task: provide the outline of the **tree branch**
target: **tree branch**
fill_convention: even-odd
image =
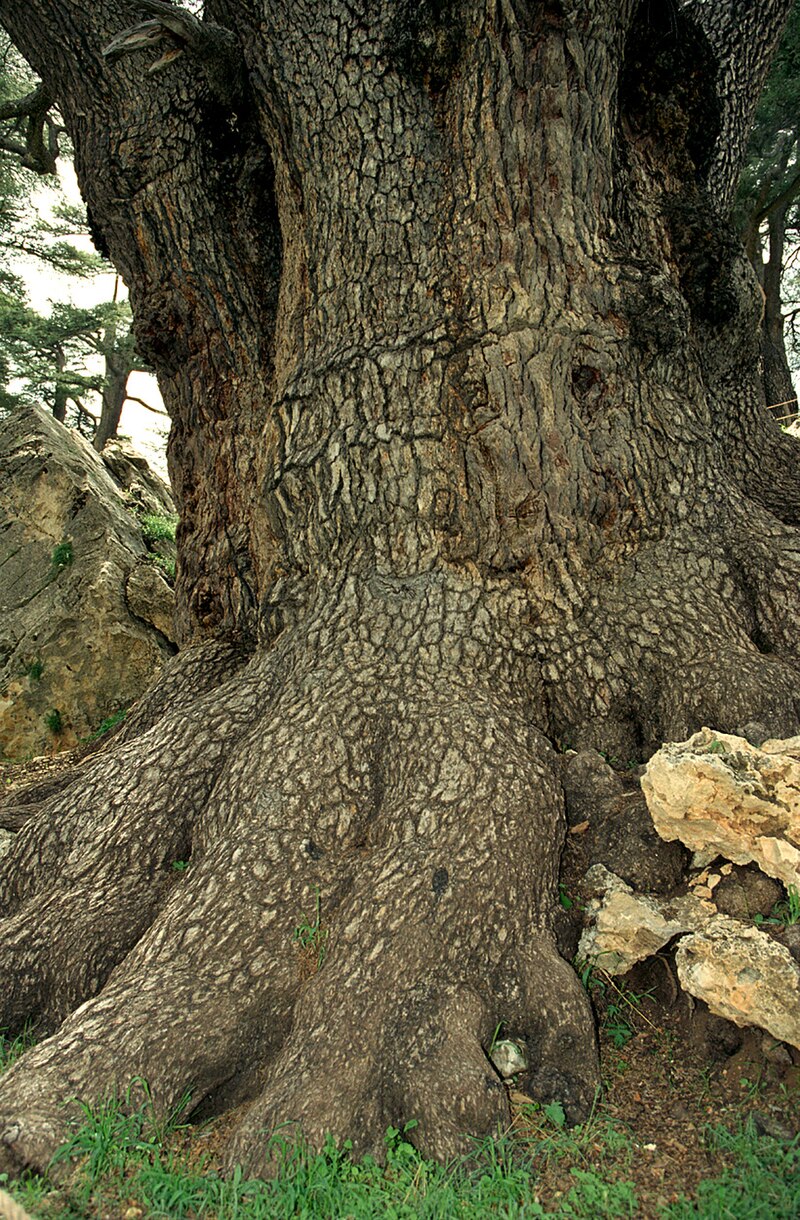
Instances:
[[[800,193],[800,168],[795,176],[779,195],[763,208],[756,216],[753,223],[759,225],[771,215],[785,206],[789,205]]]
[[[126,394],[125,401],[134,402],[153,413],[159,415],[169,418],[168,412],[155,407],[138,397],[130,394]]]
[[[166,42],[167,50],[149,66],[148,74],[153,74],[187,53],[198,63],[215,98],[228,108],[235,110],[245,92],[245,68],[239,45],[231,32],[213,23],[201,21],[188,11],[157,0],[136,0],[136,7],[153,17],[121,32],[104,47],[102,54],[110,63],[133,51],[147,50]]]
[[[27,119],[24,145],[5,137],[1,146],[6,150],[19,156],[24,166],[42,175],[55,174],[58,151],[57,134],[59,129],[48,116],[54,100],[43,84],[39,85],[24,97],[0,104],[0,121]]]

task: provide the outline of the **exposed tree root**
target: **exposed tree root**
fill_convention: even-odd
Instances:
[[[85,785],[62,794],[21,834],[5,884],[4,963],[12,983],[4,1023],[36,1017],[58,1032],[26,1053],[0,1081],[0,1161],[4,1168],[43,1167],[66,1133],[72,1097],[90,1101],[144,1077],[159,1113],[169,1112],[187,1091],[208,1110],[215,1094],[257,1098],[232,1143],[230,1158],[259,1173],[270,1169],[266,1132],[287,1124],[317,1147],[328,1134],[353,1140],[355,1151],[380,1153],[387,1125],[417,1118],[415,1141],[439,1158],[461,1151],[508,1119],[506,1093],[486,1055],[499,1022],[530,1047],[533,1086],[544,1098],[559,1097],[575,1119],[587,1112],[599,1078],[589,1005],[571,969],[559,959],[549,930],[562,814],[550,747],[529,725],[523,705],[394,667],[377,683],[371,665],[296,665],[284,649],[255,681],[255,668],[97,762]],[[294,936],[301,925],[315,933],[315,973],[309,979]],[[191,862],[177,875],[169,866],[191,840]],[[88,799],[102,783],[103,799],[87,814]],[[334,635],[338,657],[353,646]],[[52,881],[46,887],[40,863],[46,856]],[[175,765],[191,749],[195,767]]]

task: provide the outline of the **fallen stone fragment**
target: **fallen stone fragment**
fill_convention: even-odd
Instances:
[[[712,1012],[740,1026],[756,1026],[766,1030],[776,1039],[800,1048],[800,969],[787,949],[757,929],[718,913],[700,932],[683,937],[678,944],[675,959],[680,983],[684,990],[707,1003]]]
[[[606,886],[602,897],[593,899],[588,906],[593,922],[583,931],[578,950],[578,959],[594,961],[601,970],[613,975],[626,973],[632,966],[657,952],[677,935],[690,929],[692,925],[679,917],[674,919],[664,913],[663,906],[655,896],[637,895],[620,879],[601,866],[594,866],[587,874],[587,881],[596,894],[600,886]]]
[[[641,783],[656,830],[667,841],[678,840],[705,858],[721,855],[738,864],[755,862],[762,871],[790,886],[800,884],[800,739],[794,738],[783,743],[768,741],[760,750],[743,739],[704,728],[685,742],[666,744],[649,760]]]
[[[712,1013],[740,1026],[755,1026],[767,1031],[774,1039],[800,1048],[800,967],[789,948],[758,928],[721,914],[712,902],[700,899],[696,892],[673,898],[636,894],[616,876],[596,866],[587,873],[587,889],[598,895],[587,905],[592,924],[582,932],[578,958],[591,961],[610,975],[624,975],[631,967],[677,938],[676,963],[682,990],[706,1002]]]

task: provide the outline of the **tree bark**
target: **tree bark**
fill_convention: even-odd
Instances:
[[[0,1168],[45,1164],[65,1130],[64,1098],[87,1098],[144,1076],[162,1110],[190,1091],[202,1114],[249,1099],[229,1157],[260,1173],[271,1165],[264,1132],[288,1122],[317,1146],[327,1133],[379,1154],[386,1125],[418,1119],[413,1138],[425,1152],[446,1158],[508,1118],[506,1093],[486,1056],[497,1023],[528,1047],[532,1094],[561,1100],[573,1120],[587,1114],[599,1079],[590,1008],[573,970],[557,956],[552,927],[563,818],[556,746],[589,746],[635,758],[708,722],[724,731],[756,718],[776,734],[797,729],[799,484],[794,449],[765,413],[758,368],[759,304],[751,269],[720,208],[731,168],[718,146],[752,109],[767,60],[732,41],[752,36],[748,15],[726,27],[727,63],[698,22],[716,7],[593,2],[254,3],[214,0],[206,16],[234,33],[244,66],[233,94],[219,84],[216,33],[170,17],[164,45],[183,53],[149,78],[142,52],[108,64],[100,50],[129,25],[135,5],[32,1],[23,19],[12,0],[0,0],[1,19],[58,98],[76,148],[80,183],[130,290],[140,351],[155,365],[174,424],[169,456],[181,513],[179,584],[186,650],[111,749],[24,821],[0,878],[0,969],[9,982],[0,1025],[36,1019],[49,1035],[0,1080]],[[322,923],[310,969],[293,936],[318,908]],[[788,5],[775,1],[762,18],[775,39]]]
[[[116,324],[106,326],[100,345],[104,356],[104,380],[101,399],[101,413],[92,443],[97,452],[101,452],[109,440],[117,436],[122,411],[126,401],[128,380],[136,364],[133,338],[131,334],[118,336]]]

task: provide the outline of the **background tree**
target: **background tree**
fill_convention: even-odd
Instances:
[[[794,322],[798,311],[797,292],[792,292],[794,262],[797,254],[800,213],[800,6],[795,2],[756,113],[745,165],[736,200],[737,219],[747,251],[765,298],[762,334],[765,394],[768,405],[785,406],[783,417],[796,412],[796,399],[785,334],[786,306],[789,312],[789,345],[796,362],[800,349],[796,344]]]
[[[0,877],[0,1025],[36,1020],[47,1033],[0,1081],[0,1166],[45,1165],[70,1113],[62,1103],[147,1078],[160,1111],[190,1090],[200,1114],[252,1101],[231,1142],[230,1161],[267,1169],[266,1130],[285,1123],[319,1145],[328,1130],[360,1152],[381,1150],[386,1124],[418,1119],[412,1138],[427,1152],[446,1157],[508,1117],[506,1094],[485,1055],[498,1022],[528,1047],[534,1096],[560,1099],[572,1119],[588,1112],[599,1077],[587,995],[556,950],[551,927],[563,820],[557,744],[595,746],[630,759],[707,722],[725,730],[757,718],[774,734],[798,728],[800,489],[795,446],[763,410],[757,286],[729,216],[754,105],[789,8],[782,0],[689,3],[351,0],[207,0],[203,18],[161,1],[0,0],[0,18],[60,105],[93,221],[129,286],[138,348],[155,367],[173,422],[168,456],[181,514],[177,592],[185,649],[103,756],[2,814],[6,825],[22,826]],[[324,961],[310,979],[295,951],[297,925],[312,919],[326,936]]]
[[[48,316],[31,309],[23,277],[6,266],[0,276],[0,410],[9,410],[20,401],[48,402],[56,418],[76,426],[100,451],[107,440],[116,435],[131,371],[147,369],[135,352],[128,302],[114,300],[89,309],[57,303]],[[47,219],[38,213],[33,198],[44,174],[54,179],[64,131],[50,96],[32,78],[29,70],[5,38],[0,46],[0,249],[8,259],[25,259],[41,273],[54,272],[60,276],[87,278],[109,269],[106,260],[78,249],[70,239],[88,232],[85,212],[65,202],[54,181],[55,206]],[[100,398],[100,412],[93,412],[86,393]]]

